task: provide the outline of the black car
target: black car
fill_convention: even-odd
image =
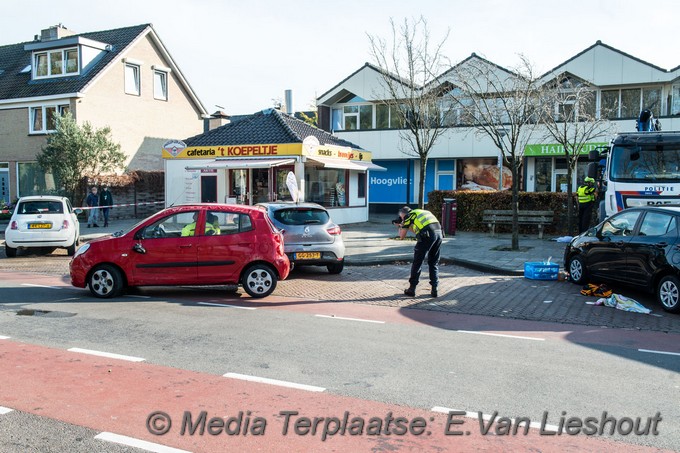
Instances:
[[[603,281],[617,283],[655,293],[664,310],[676,313],[680,312],[680,241],[679,237],[680,207],[648,207],[643,207],[626,209],[611,216],[597,226],[574,238],[565,249],[564,262],[572,281],[578,284]]]

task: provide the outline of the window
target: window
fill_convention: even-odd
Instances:
[[[353,105],[348,106],[344,106],[344,130],[354,130],[358,129],[359,106]]]
[[[133,95],[140,95],[140,66],[126,63],[125,66],[125,93]]]
[[[626,89],[621,91],[621,105],[620,118],[637,118],[641,110],[640,106],[641,98],[641,89]]]
[[[605,118],[609,119],[618,118],[619,92],[618,90],[608,90],[601,92],[601,101],[600,114],[601,118]]]
[[[365,198],[366,196],[366,185],[367,177],[366,179],[366,174],[367,173],[361,172],[356,176],[358,176],[357,181],[357,197],[360,198]]]
[[[64,105],[43,106],[33,107],[29,108],[29,133],[44,133],[56,130],[56,121],[57,117],[65,114],[70,111],[70,106],[66,104]]]
[[[676,236],[676,221],[674,216],[662,213],[652,212],[648,212],[644,218],[640,228],[639,236],[663,236],[671,232]]]
[[[33,58],[34,66],[35,70],[34,74],[34,78],[51,77],[56,76],[73,75],[79,73],[79,53],[77,48],[53,50],[45,52],[34,53]]]
[[[225,235],[245,232],[253,229],[251,218],[246,214],[217,211],[209,211],[207,214],[207,221],[204,235]]]
[[[360,129],[364,130],[373,128],[373,105],[362,105],[359,107]]]
[[[167,72],[156,70],[154,70],[154,98],[160,100],[167,100],[168,98],[167,76]]]
[[[346,170],[342,169],[319,168],[317,167],[309,166],[305,168],[307,183],[305,187],[305,200],[329,207],[342,206],[346,206]]]

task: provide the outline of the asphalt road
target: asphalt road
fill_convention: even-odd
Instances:
[[[408,301],[388,295],[399,291],[404,265],[355,269],[363,278],[330,276],[314,272],[299,274],[271,298],[254,302],[246,296],[225,294],[224,288],[148,288],[111,301],[94,300],[86,290],[73,289],[52,259],[50,272],[0,272],[0,337],[0,359],[7,365],[0,372],[0,405],[20,410],[0,416],[0,436],[21,447],[5,451],[48,451],[41,446],[64,446],[56,451],[87,451],[95,432],[107,431],[111,423],[116,429],[136,433],[140,427],[97,415],[114,399],[118,410],[135,412],[148,392],[134,398],[118,388],[114,396],[104,392],[92,370],[117,366],[117,360],[92,361],[90,370],[76,372],[68,367],[87,366],[88,359],[75,358],[66,350],[79,348],[143,358],[145,362],[125,368],[140,387],[157,372],[164,386],[180,394],[183,382],[194,388],[209,381],[206,389],[183,401],[184,410],[198,410],[204,397],[224,410],[233,408],[233,394],[244,395],[239,408],[282,410],[297,404],[316,414],[323,402],[338,414],[361,407],[366,415],[389,409],[431,414],[433,408],[447,408],[511,418],[523,417],[558,425],[562,417],[601,417],[604,412],[614,417],[646,420],[660,413],[659,435],[533,437],[531,446],[546,450],[632,451],[644,446],[680,451],[680,408],[676,405],[680,395],[680,335],[658,331],[609,328],[447,313],[427,296]],[[451,267],[452,275],[465,274],[469,298],[483,304],[479,286],[483,287],[488,303],[519,297],[540,299],[540,308],[547,306],[544,290],[557,296],[560,285],[542,289],[521,279],[483,275]],[[254,393],[230,383],[229,395],[215,391],[226,373],[292,382],[325,390],[308,403],[304,397],[259,383]],[[375,449],[375,444],[320,444],[318,438],[282,438],[277,445],[265,439],[265,449],[283,451],[292,449],[356,451]],[[445,439],[429,440],[443,450],[498,449],[487,437],[471,436],[463,443]],[[193,451],[213,451],[212,444],[169,437],[160,442]],[[419,438],[407,445],[388,437],[383,448],[429,450],[428,440]],[[522,435],[495,440],[508,450],[525,450]],[[45,431],[16,443],[23,434],[23,426],[45,425]],[[161,409],[173,405],[174,397],[151,397],[150,407]],[[10,383],[17,388],[43,387],[41,392],[16,392],[6,386]],[[466,303],[466,296],[445,299],[447,307]],[[83,389],[80,403],[78,392],[60,394],[72,386]],[[305,288],[320,297],[303,297],[297,293]],[[95,398],[87,404],[90,386]],[[245,443],[242,448],[263,447]],[[79,407],[73,415],[67,407]],[[341,398],[331,405],[328,398]],[[196,373],[179,378],[179,373]],[[512,293],[503,297],[502,289]]]

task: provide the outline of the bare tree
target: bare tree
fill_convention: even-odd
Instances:
[[[512,70],[507,70],[473,54],[471,57],[454,68],[446,75],[455,87],[450,93],[451,102],[457,105],[466,121],[477,135],[489,137],[499,151],[499,156],[510,168],[512,176],[512,208],[513,212],[512,231],[512,250],[519,250],[519,231],[518,224],[520,173],[526,145],[532,140],[538,125],[538,114],[541,110],[540,84],[534,75],[533,65],[522,55],[517,67]],[[502,178],[502,169],[499,168],[499,178]]]
[[[418,19],[406,20],[399,26],[391,19],[392,36],[389,42],[379,37],[368,35],[370,43],[370,53],[382,77],[382,91],[377,97],[388,109],[392,118],[392,123],[400,126],[400,148],[404,154],[419,158],[420,166],[420,175],[418,195],[418,207],[424,207],[424,192],[427,161],[430,151],[438,139],[446,130],[444,123],[450,104],[442,103],[442,90],[437,76],[450,67],[448,60],[442,53],[442,47],[448,37],[448,30],[442,41],[432,44],[427,22],[422,16]]]
[[[585,146],[594,139],[602,138],[606,141],[613,128],[606,112],[601,112],[597,116],[595,105],[595,92],[585,83],[566,74],[561,74],[552,78],[550,83],[543,86],[543,96],[546,101],[542,104],[544,109],[541,116],[541,122],[545,128],[545,137],[554,141],[563,147],[564,156],[567,162],[568,200],[567,208],[568,226],[569,233],[573,233],[574,219],[572,176],[576,170],[579,159],[584,151],[589,151]]]

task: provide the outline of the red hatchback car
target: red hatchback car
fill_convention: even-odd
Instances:
[[[117,296],[127,287],[173,285],[241,285],[250,296],[256,298],[266,297],[274,291],[278,280],[286,279],[290,270],[290,263],[284,251],[282,234],[274,227],[263,209],[249,206],[214,204],[195,204],[168,208],[140,222],[128,231],[93,240],[79,248],[70,263],[71,285],[83,288],[87,286],[95,297],[106,298]]]

